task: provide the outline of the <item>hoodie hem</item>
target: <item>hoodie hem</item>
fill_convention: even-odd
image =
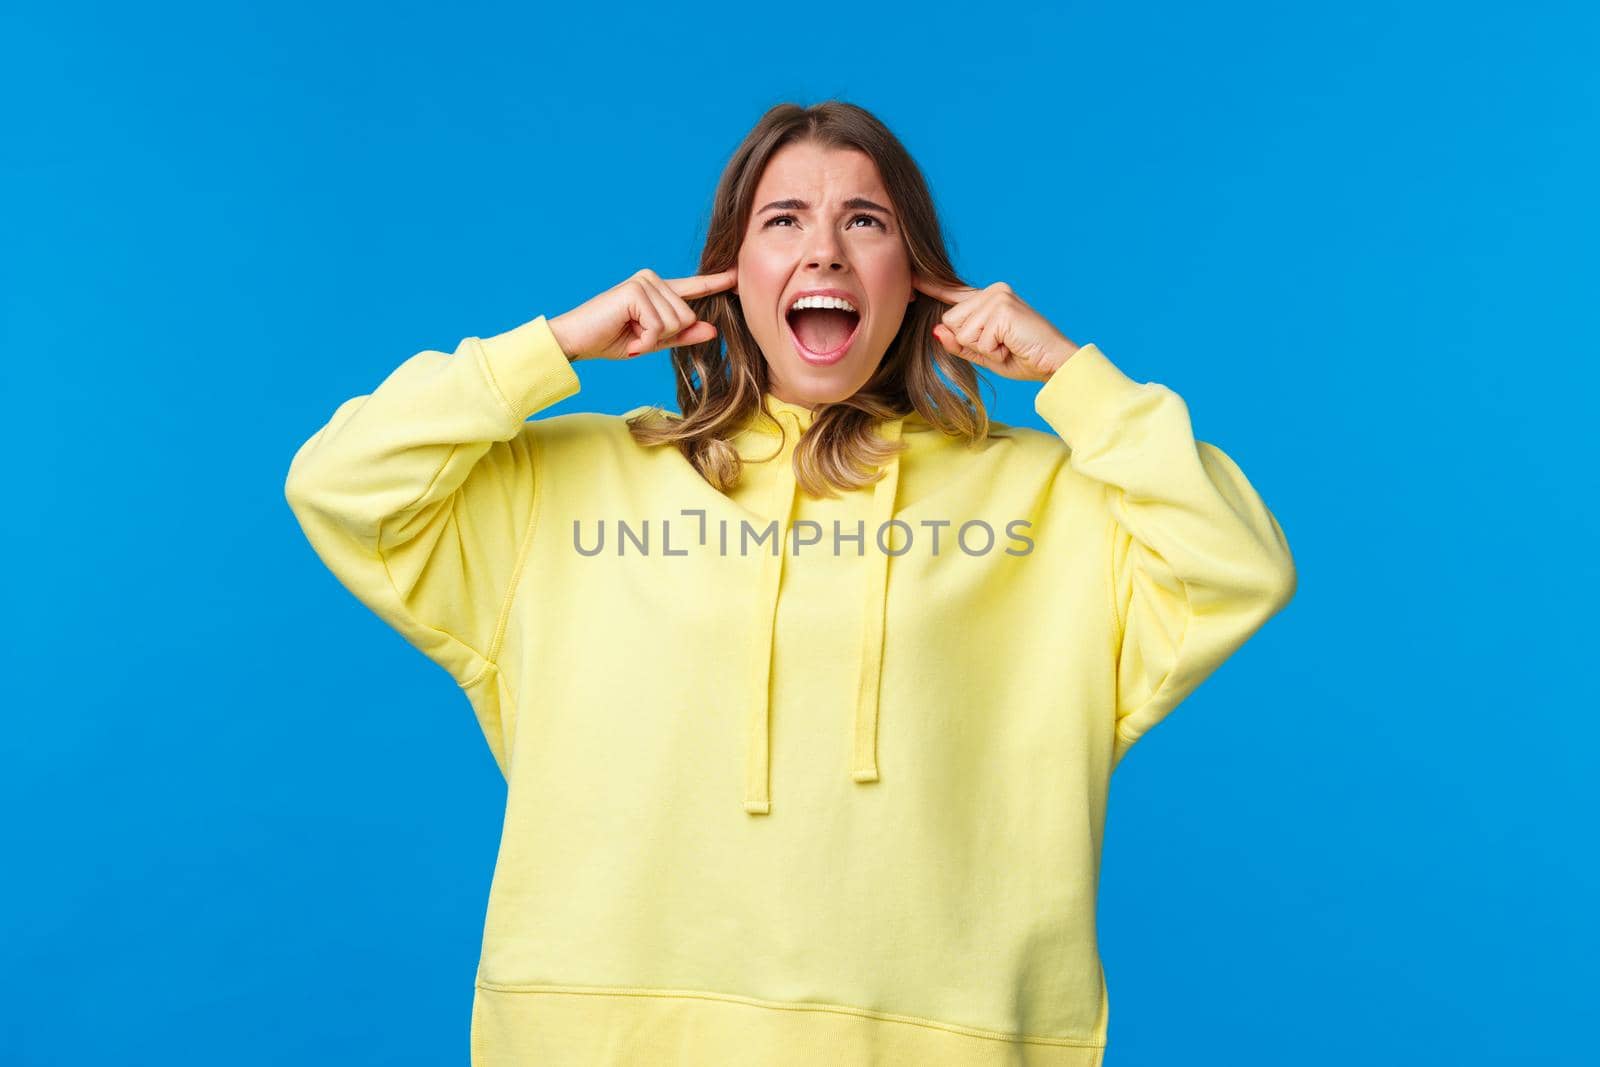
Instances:
[[[652,1064],[760,1063],[766,1067],[810,1067],[824,1061],[831,1067],[909,1067],[934,1064],[952,1067],[1101,1067],[1106,1044],[1094,1040],[1010,1034],[831,1004],[774,1001],[728,994],[670,989],[577,987],[556,985],[504,985],[477,981],[471,1023],[471,1067],[506,1067],[529,1063],[601,1065]]]

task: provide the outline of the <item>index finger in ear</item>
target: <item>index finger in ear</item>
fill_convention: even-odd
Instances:
[[[717,273],[691,276],[683,278],[665,279],[666,283],[672,291],[681,297],[696,297],[729,289],[737,283],[737,267]]]
[[[958,303],[980,290],[964,286],[952,286],[932,279],[920,274],[914,274],[912,280],[913,287],[919,291],[951,305]]]

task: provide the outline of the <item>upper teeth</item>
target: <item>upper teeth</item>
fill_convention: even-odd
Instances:
[[[859,313],[853,304],[842,298],[827,296],[802,296],[791,305],[790,311],[807,308],[840,309]]]

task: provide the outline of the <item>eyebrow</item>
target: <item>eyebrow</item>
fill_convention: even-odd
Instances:
[[[893,211],[867,198],[857,196],[843,202],[843,207],[849,209],[859,209],[874,210],[893,217]],[[770,202],[758,210],[765,211],[776,209],[789,210],[808,210],[811,205],[806,201],[794,198]]]

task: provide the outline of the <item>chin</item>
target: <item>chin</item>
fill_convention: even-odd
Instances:
[[[878,361],[874,360],[867,366],[860,366],[853,359],[823,367],[816,366],[799,359],[791,353],[782,362],[771,365],[783,367],[782,382],[793,400],[810,405],[838,402],[851,396],[870,379]]]

